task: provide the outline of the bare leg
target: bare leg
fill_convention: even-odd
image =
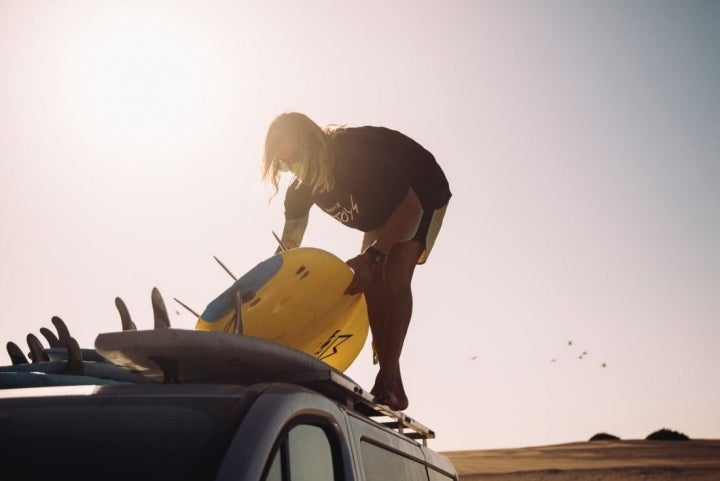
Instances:
[[[379,362],[379,370],[372,392],[378,402],[397,410],[407,409],[408,400],[403,387],[399,361],[404,341],[412,315],[412,301],[411,283],[416,263],[423,250],[422,246],[418,241],[412,240],[395,245],[388,254],[383,270],[379,268],[365,292],[370,324]]]

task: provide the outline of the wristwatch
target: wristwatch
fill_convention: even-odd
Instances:
[[[374,247],[373,246],[369,246],[365,251],[364,253],[367,254],[374,264],[375,263],[379,263],[383,261],[385,257],[385,254],[384,254]]]

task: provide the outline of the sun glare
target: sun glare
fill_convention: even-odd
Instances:
[[[94,43],[89,46],[79,62],[78,100],[84,107],[99,137],[121,139],[137,144],[167,144],[175,141],[193,130],[201,120],[207,108],[208,81],[206,77],[207,69],[199,48],[179,26],[134,19],[114,23],[109,29],[98,33]]]

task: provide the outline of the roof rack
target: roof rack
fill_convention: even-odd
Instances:
[[[314,373],[310,376],[298,376],[293,382],[316,391],[344,405],[349,409],[373,420],[412,439],[421,440],[423,445],[427,447],[427,439],[435,439],[435,432],[401,411],[392,410],[388,406],[374,402],[373,396],[348,377],[332,369],[328,369],[322,373]]]

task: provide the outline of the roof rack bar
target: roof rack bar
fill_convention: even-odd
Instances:
[[[435,439],[435,432],[404,413],[390,409],[389,407],[375,402],[373,396],[347,377],[330,369],[328,382],[324,387],[315,385],[311,387],[341,402],[354,411],[371,418],[388,418],[388,421],[375,421],[380,424],[416,440],[423,440],[423,445],[427,445],[427,439]],[[327,384],[334,386],[334,393],[327,391]]]

